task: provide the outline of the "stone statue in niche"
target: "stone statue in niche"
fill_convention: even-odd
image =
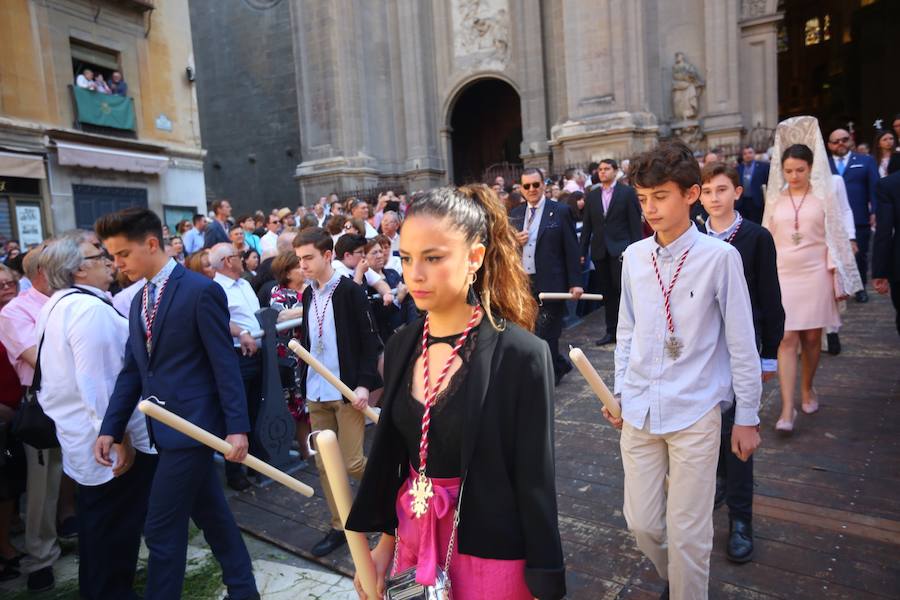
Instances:
[[[505,0],[453,0],[454,42],[454,53],[460,68],[467,69],[494,69],[501,70],[505,67],[509,50],[509,14]]]
[[[697,119],[699,113],[699,98],[702,90],[705,86],[705,82],[694,65],[687,61],[684,53],[678,51],[675,55],[675,61],[672,71],[672,92],[673,114],[676,121],[685,121]]]

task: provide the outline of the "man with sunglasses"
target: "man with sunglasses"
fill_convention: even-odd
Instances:
[[[839,128],[832,131],[828,138],[829,162],[832,173],[841,176],[844,181],[850,206],[852,210],[856,229],[856,240],[858,248],[856,261],[864,287],[867,281],[868,265],[868,254],[871,229],[875,226],[876,203],[875,190],[879,177],[874,159],[870,156],[850,151],[851,136],[847,130]],[[863,289],[855,294],[856,302],[868,302],[867,292]]]
[[[526,168],[521,175],[521,190],[527,202],[511,210],[510,221],[518,229],[517,238],[523,249],[523,264],[530,278],[532,291],[536,298],[539,292],[570,292],[576,300],[582,295],[580,255],[573,216],[568,206],[544,197],[544,177],[542,171],[536,168]],[[559,353],[559,341],[565,309],[565,302],[547,302],[541,304],[535,333],[548,343],[554,363],[554,372],[557,385],[573,366]]]
[[[281,226],[280,220],[276,214],[269,214],[266,223],[266,233],[260,239],[261,258],[264,259],[275,253],[276,253],[277,242],[278,236]]]

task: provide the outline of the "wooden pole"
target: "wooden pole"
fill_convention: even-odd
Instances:
[[[540,300],[561,300],[565,301],[574,299],[572,294],[567,292],[540,292],[538,296]],[[602,301],[604,297],[600,294],[585,293],[580,296],[579,300],[592,301]]]
[[[329,486],[342,523],[346,524],[352,505],[352,501],[346,468],[335,433],[330,430],[323,430],[316,435],[315,442],[326,472]],[[374,600],[378,598],[376,573],[366,535],[359,532],[350,531],[345,529],[345,533],[349,549],[362,587],[368,598]]]
[[[621,407],[598,373],[589,362],[583,352],[580,348],[571,348],[569,354],[570,359],[589,384],[602,403],[613,417],[618,418],[621,416]]]
[[[358,402],[358,398],[354,391],[352,390],[337,377],[324,365],[307,351],[295,338],[288,342],[288,347],[300,358],[316,371],[330,383],[348,400],[353,403]],[[375,423],[379,422],[379,414],[369,406],[365,406],[367,407],[362,411],[369,419]]]
[[[199,442],[223,454],[228,454],[232,449],[231,444],[149,400],[143,400],[138,405],[138,409],[143,413],[153,418]],[[242,463],[248,467],[278,482],[307,497],[311,497],[315,494],[312,488],[278,469],[249,454]]]

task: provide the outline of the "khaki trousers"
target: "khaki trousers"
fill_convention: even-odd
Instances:
[[[363,445],[365,430],[365,416],[343,400],[336,401],[311,401],[307,403],[309,410],[310,422],[312,431],[332,430],[336,433],[340,449],[349,475],[357,480],[361,480],[366,464],[366,459],[363,454]],[[319,471],[325,497],[332,516],[331,527],[342,532],[344,528],[335,503],[321,457],[317,453],[316,464]]]
[[[716,472],[721,434],[721,409],[717,405],[696,423],[681,431],[659,435],[649,433],[649,418],[641,431],[624,422],[620,441],[624,471],[624,516],[640,550],[651,560],[660,576],[669,582],[672,600],[705,600],[708,596],[709,562],[713,538],[713,508]],[[668,472],[668,495],[664,483]]]
[[[57,539],[56,520],[60,484],[62,473],[62,456],[59,447],[40,451],[24,443],[27,468],[26,490],[27,498],[25,524],[25,556],[22,561],[22,571],[29,574],[54,564],[61,552]],[[39,460],[39,452],[43,460]]]

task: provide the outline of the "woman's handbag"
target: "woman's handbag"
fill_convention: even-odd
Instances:
[[[387,579],[385,583],[385,600],[452,600],[451,587],[449,572],[460,516],[460,509],[464,484],[464,479],[461,486],[454,517],[453,525],[443,568],[437,567],[436,571],[435,584],[427,586],[416,582],[416,566],[411,567]],[[394,568],[396,568],[400,542],[399,532],[398,530],[395,542]]]

